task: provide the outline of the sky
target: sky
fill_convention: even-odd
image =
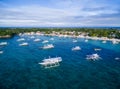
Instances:
[[[104,26],[120,26],[120,0],[0,0],[0,27],[52,27],[75,27],[97,26],[101,27],[100,26],[106,27]]]

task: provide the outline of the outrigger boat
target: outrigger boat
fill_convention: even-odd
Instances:
[[[4,46],[8,44],[7,42],[2,42],[1,41],[0,46]]]
[[[89,55],[87,55],[86,59],[89,60],[93,60],[93,61],[101,59],[101,58],[96,52],[95,54]]]
[[[39,64],[45,67],[45,68],[49,68],[59,66],[59,62],[63,61],[62,60],[62,58],[60,57],[54,57],[56,58],[51,58],[45,59],[41,62],[37,64]]]
[[[34,39],[35,42],[39,42],[41,40],[39,39]]]
[[[0,51],[0,54],[3,54],[3,51]]]
[[[72,52],[73,51],[81,50],[82,49],[78,46],[76,46],[72,48]]]
[[[29,44],[26,42],[19,44],[19,46],[27,46]]]
[[[41,48],[45,49],[49,49],[54,48],[54,45],[52,44],[49,44],[45,45]]]

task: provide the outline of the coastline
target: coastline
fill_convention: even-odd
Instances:
[[[63,30],[63,32],[59,31],[61,32],[55,31],[53,31],[49,33],[45,33],[44,31],[40,31],[34,32],[35,31],[31,32],[26,32],[17,34],[15,34],[20,36],[25,35],[38,35],[51,36],[65,37],[78,38],[82,38],[94,40],[108,41],[112,41],[113,43],[116,42],[120,42],[120,39],[114,38],[115,37],[111,38],[106,37],[102,36],[104,37],[91,36],[88,36],[88,33],[86,32],[87,33],[83,32],[77,32],[77,36],[75,31],[68,31],[64,32]],[[1,39],[7,38],[5,39],[13,37],[13,35],[2,35],[4,36],[0,36],[0,40]]]
[[[19,36],[26,35],[32,35],[30,36],[35,35],[40,35],[44,36],[42,35],[47,36],[52,36],[65,37],[78,38],[82,38],[94,40],[108,41],[112,41],[113,43],[113,41],[120,42],[120,39],[112,38],[105,37],[101,37],[93,36],[95,37],[90,36],[78,35],[79,36],[73,35],[59,34],[61,33],[56,34],[50,33],[52,34],[46,34],[42,32],[35,32],[37,33],[33,32],[27,33],[29,32],[26,33],[22,33],[18,34]]]
[[[5,38],[11,38],[13,36],[9,35],[3,35],[5,36],[0,36],[0,39]]]
[[[79,38],[83,38],[87,39],[96,40],[109,41],[115,41],[120,42],[120,39],[113,38],[101,37],[94,37],[86,36],[78,35],[80,36],[67,35],[58,35],[48,34],[44,34],[47,36],[55,36],[62,37],[66,37]]]

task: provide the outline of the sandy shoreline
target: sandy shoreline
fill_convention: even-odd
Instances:
[[[4,35],[6,36],[0,36],[0,38],[10,38],[12,36],[8,35]]]
[[[65,37],[78,38],[82,38],[96,40],[106,41],[110,41],[115,42],[113,41],[118,42],[120,42],[120,39],[113,38],[101,37],[93,37],[81,35],[76,36],[74,35],[68,35],[58,34],[60,33],[56,34],[52,34],[54,33],[49,34],[45,34],[41,32],[35,32],[37,33],[32,32],[30,33],[18,34],[21,35],[39,35],[52,36]]]
[[[78,38],[82,38],[89,39],[96,40],[109,41],[115,41],[120,42],[120,39],[110,38],[112,39],[105,37],[94,37],[86,36],[78,35],[80,36],[67,35],[57,35],[49,34],[45,34],[43,35],[50,36],[54,36],[63,37],[67,37]]]
[[[120,42],[120,39],[113,38],[101,37],[93,37],[81,35],[75,36],[77,35],[68,35],[64,34],[66,35],[62,34],[58,33],[59,34],[52,34],[54,33],[49,34],[45,34],[41,32],[35,32],[37,33],[33,32],[29,32],[31,33],[22,33],[18,34],[19,36],[26,35],[32,35],[30,36],[35,35],[39,35],[52,36],[65,37],[78,38],[82,38],[96,40],[109,41],[110,41],[114,42],[112,41],[119,42]],[[4,35],[6,36],[0,36],[0,40],[2,38],[10,38],[12,36],[8,35]]]

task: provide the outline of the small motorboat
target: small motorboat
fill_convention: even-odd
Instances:
[[[54,45],[52,44],[49,44],[45,45],[41,48],[45,49],[49,49],[54,48]]]
[[[50,38],[50,40],[54,40],[54,38]]]
[[[40,39],[36,39],[33,41],[38,42],[40,41]]]
[[[41,43],[48,43],[50,41],[47,40],[45,40]]]
[[[7,42],[2,42],[1,41],[0,46],[4,46],[8,44]]]
[[[0,54],[3,54],[3,51],[0,51]]]
[[[120,60],[120,58],[118,57],[116,57],[115,60]]]
[[[29,44],[26,42],[19,44],[21,46],[27,46]]]
[[[88,42],[88,39],[86,39],[85,42]]]
[[[113,40],[112,43],[114,44],[118,44],[119,42],[115,40]]]
[[[106,43],[106,40],[105,40],[103,41],[102,42],[102,43]]]
[[[97,51],[101,51],[101,49],[100,48],[96,48],[93,50]]]
[[[72,48],[72,52],[73,51],[81,50],[82,49],[78,46],[76,46]]]
[[[78,41],[74,39],[73,42],[74,43],[76,43]]]
[[[23,38],[21,38],[16,41],[24,41],[26,39]]]

